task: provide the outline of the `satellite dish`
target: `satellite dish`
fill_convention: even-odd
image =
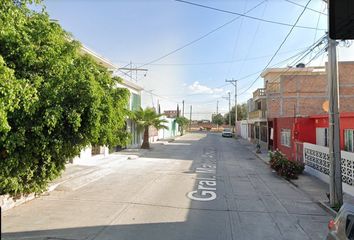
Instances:
[[[328,112],[329,110],[329,101],[327,100],[323,102],[322,107],[323,111]]]

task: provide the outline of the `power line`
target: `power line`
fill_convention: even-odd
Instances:
[[[294,55],[287,58],[276,63],[272,65],[269,66],[271,67],[275,67],[289,61],[290,60],[301,56],[310,50],[315,46],[316,47],[323,39],[326,35],[322,37],[315,43],[317,44],[312,44],[305,48],[301,48],[304,50],[299,52]],[[171,98],[178,99],[178,97],[184,98],[182,97],[188,96],[203,95],[204,93],[186,94],[188,95],[172,95],[164,96],[150,92],[150,91],[143,90],[143,91],[148,93],[165,99],[172,102],[179,103],[183,101],[175,101],[171,100]],[[263,69],[258,71],[257,71],[242,77],[238,78],[237,77],[238,81],[246,79],[256,74],[259,74],[265,70]],[[191,103],[196,104],[215,103],[215,100],[221,99],[223,97],[217,97],[209,101],[193,102]],[[230,85],[229,83],[218,86],[213,88],[222,88],[227,86]],[[293,63],[294,63],[301,60],[302,58],[298,60],[294,60]],[[209,94],[211,93],[206,93],[204,94]]]
[[[269,20],[261,18],[251,16],[244,14],[226,10],[221,9],[208,6],[191,2],[183,0],[175,0],[175,1],[184,3],[196,6],[213,10],[217,11],[231,14],[240,16],[251,19],[265,22],[274,24],[293,27],[293,25],[291,24],[286,23],[282,22]],[[316,29],[313,27],[306,26],[302,26],[298,25],[300,26],[296,26],[297,28],[310,29]],[[320,29],[323,30],[327,30],[325,29]]]
[[[232,23],[241,17],[242,16],[239,16],[235,18],[214,29],[192,41],[189,42],[178,48],[151,61],[140,66],[138,67],[141,67],[152,64],[175,53],[205,38],[213,33],[226,26]],[[249,13],[262,4],[268,0],[265,0],[263,1],[247,11],[244,13]]]
[[[259,78],[261,76],[258,76],[256,80],[245,90],[241,93],[238,95],[242,95],[248,91]],[[317,54],[322,53],[323,49],[321,49],[313,58],[312,57],[310,61],[306,63],[306,65],[310,64],[313,60],[319,56],[319,55]],[[310,54],[313,50],[313,49],[311,50],[295,62],[294,63],[300,62],[302,60]],[[287,72],[291,69],[293,68],[287,68],[287,70],[281,73],[280,73],[275,77],[271,80],[271,81],[277,78],[282,74],[286,73]],[[262,71],[263,72],[265,69]]]
[[[253,35],[253,37],[251,41],[251,43],[248,47],[248,48],[247,52],[245,56],[248,56],[248,55],[250,52],[252,48],[257,35],[261,24],[263,22],[258,22],[258,24],[256,30]],[[241,66],[238,71],[237,74],[238,72],[238,74],[242,72],[243,68],[244,65],[246,61],[246,57],[245,57],[243,61],[242,62]],[[267,4],[266,4],[263,10],[262,14],[262,18],[264,17],[265,9],[266,11]]]
[[[326,46],[322,48],[319,52],[306,63],[306,65],[310,64],[310,63],[321,55],[326,52],[326,50],[327,46]],[[275,85],[279,83],[272,83],[272,81],[279,77],[280,75],[284,74],[293,68],[287,68],[286,71],[284,71],[280,73],[276,76],[270,80],[269,81],[270,83],[267,84],[273,84]],[[297,61],[300,61],[308,55],[311,53],[309,52],[300,59]],[[290,80],[294,79],[294,78],[298,75],[294,75],[289,79],[287,80]],[[238,95],[244,94],[245,92],[245,91],[240,94]],[[249,88],[246,90],[247,91]]]
[[[290,35],[298,22],[299,21],[301,17],[304,13],[307,7],[311,1],[312,0],[309,0],[298,17],[295,22],[292,26],[288,33],[285,37],[283,41],[282,41],[280,45],[273,55],[264,68],[264,70],[268,67],[275,57],[284,44],[287,40]],[[259,78],[261,76],[258,76],[246,90],[239,94],[240,95],[241,95],[248,91],[254,84]]]
[[[307,9],[314,12],[319,13],[323,15],[327,16],[327,14],[312,8],[307,7]],[[305,6],[298,3],[294,2],[290,0],[283,0],[290,3],[292,3],[290,4],[296,5],[303,8]]]
[[[243,24],[243,19],[245,18],[242,18],[237,32],[232,53],[232,59],[234,59],[236,52],[236,50],[238,46],[239,39],[241,34],[240,34]],[[228,68],[227,74],[228,76],[230,72],[233,64],[231,63]],[[245,7],[246,9],[247,4],[246,0],[245,3]]]
[[[208,65],[226,64],[244,61],[249,61],[256,60],[268,57],[272,55],[273,54],[267,54],[269,55],[265,55],[252,57],[240,59],[230,60],[219,61],[207,62],[198,62],[192,63],[194,62],[180,63],[154,63],[148,65],[157,66],[189,66]],[[305,49],[308,47],[301,47],[303,48],[292,49],[294,50],[284,51],[277,54],[280,55],[281,55],[296,51]],[[127,61],[119,61],[121,60],[115,62],[127,63]],[[143,63],[136,63],[139,64],[145,64]]]

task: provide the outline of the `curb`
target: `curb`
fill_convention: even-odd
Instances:
[[[99,175],[95,179],[98,180],[104,176],[105,170],[109,170],[109,166],[110,162],[102,163],[103,167],[105,164],[107,169],[93,168],[87,170],[81,170],[65,178],[60,181],[60,177],[55,181],[48,183],[48,186],[46,190],[40,193],[32,193],[16,198],[17,197],[12,197],[8,194],[0,195],[0,203],[1,211],[3,212],[28,202],[42,196],[48,195],[51,192],[55,190],[62,185],[65,189],[65,183],[77,179],[83,178],[86,176],[90,176],[91,180],[86,182],[90,183],[96,181],[94,180],[92,181],[92,176]],[[126,160],[130,157],[126,156]],[[76,189],[71,189],[74,190]]]
[[[263,161],[261,162],[263,162],[267,165],[269,165],[269,161],[266,161],[261,157],[254,151],[251,151],[255,156],[261,160]]]
[[[301,190],[299,186],[294,182],[290,179],[289,178],[288,182],[297,188],[299,188]],[[303,191],[303,190],[302,189],[302,191]]]
[[[337,212],[330,207],[326,202],[322,201],[316,201],[312,200],[315,203],[325,211],[333,217],[336,217],[337,213]],[[300,188],[296,183],[289,179],[289,180],[282,178],[286,181],[308,196],[311,199],[313,198],[305,191]],[[266,161],[255,152],[256,151],[250,150],[254,155],[267,165],[269,165],[269,162]]]
[[[336,211],[331,208],[331,207],[326,204],[326,202],[320,201],[318,202],[316,202],[319,206],[333,217],[336,217],[337,213]]]

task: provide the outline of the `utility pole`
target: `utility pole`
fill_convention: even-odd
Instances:
[[[343,205],[343,198],[341,164],[340,135],[339,108],[339,92],[338,85],[339,87],[338,71],[338,67],[336,51],[336,47],[337,43],[336,40],[331,39],[328,34],[328,64],[327,69],[328,73],[329,97],[329,150],[330,172],[329,176],[330,178],[330,182],[329,186],[330,192],[330,203],[331,207],[337,207]],[[328,11],[329,13],[329,1],[327,1]],[[328,17],[328,28],[330,24]]]
[[[231,94],[232,93],[228,92],[229,104],[229,127],[231,130]]]
[[[218,106],[219,102],[217,99],[217,105],[216,112],[216,116],[218,116]],[[219,130],[219,125],[217,121],[217,130]]]
[[[231,79],[233,80],[224,80],[227,82],[232,84],[235,88],[235,127],[234,125],[235,129],[235,135],[237,135],[237,80]]]
[[[230,94],[232,93],[228,92],[228,97],[222,97],[222,98],[230,100],[229,101],[229,127],[231,130],[231,112],[230,114],[231,108],[231,98]]]
[[[133,67],[131,60],[129,64],[129,67],[122,67],[117,69],[120,70],[128,71],[129,75],[127,75],[127,73],[124,74],[130,77],[131,81],[133,78],[133,71],[135,71],[136,79],[135,79],[137,82],[137,77],[138,71],[140,71],[147,72],[148,70],[148,69]],[[144,77],[146,75],[145,73]]]
[[[192,105],[190,105],[190,121],[189,130],[191,131],[192,117]]]
[[[184,118],[184,99],[182,102],[183,107],[182,108],[182,115]]]

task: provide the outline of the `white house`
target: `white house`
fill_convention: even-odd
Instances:
[[[109,155],[109,151],[108,147],[102,146],[89,146],[82,150],[79,156],[75,157],[72,162],[75,163],[80,163],[91,160],[96,160],[105,157]],[[141,91],[144,89],[136,83],[127,80],[122,77],[123,81],[117,85],[117,87],[129,89],[130,93],[129,110],[133,111],[137,109],[141,106]],[[126,129],[131,135],[131,143],[127,146],[123,146],[121,147],[135,148],[140,147],[142,140],[142,135],[138,130],[135,122],[130,119],[126,119]],[[107,59],[99,55],[86,47],[82,46],[81,49],[81,53],[90,55],[96,62],[102,66],[106,67],[110,71],[111,71],[113,76],[117,75],[118,68],[111,62]]]

